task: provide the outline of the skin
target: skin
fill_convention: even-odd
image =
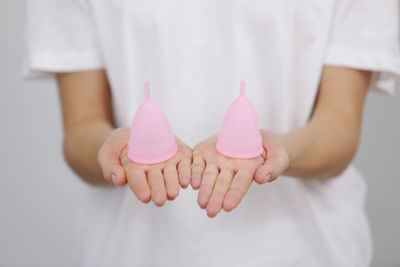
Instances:
[[[192,150],[177,137],[176,140],[178,147],[178,151],[176,155],[167,161],[157,164],[145,165],[132,162],[127,155],[130,128],[118,128],[106,139],[98,154],[98,160],[106,179],[113,175],[114,173],[118,173],[113,182],[120,186],[128,185],[134,193],[137,198],[144,203],[148,203],[151,199],[156,206],[163,206],[167,199],[172,200],[178,196],[180,187],[186,188],[190,182],[191,172]]]
[[[198,203],[201,208],[206,209],[207,214],[210,218],[216,216],[222,208],[228,212],[237,207],[249,189],[253,181],[258,173],[265,172],[265,175],[258,175],[256,182],[261,184],[274,180],[288,167],[289,161],[288,155],[282,142],[276,134],[262,130],[261,134],[263,138],[264,153],[260,156],[250,159],[238,159],[226,157],[217,152],[215,147],[217,140],[217,135],[212,136],[194,147],[193,154],[192,179],[192,188],[199,189],[198,198]]]
[[[130,132],[128,128],[114,128],[112,116],[109,87],[105,72],[100,70],[74,73],[57,73],[57,78],[63,113],[64,129],[64,156],[70,167],[85,181],[93,185],[107,185],[113,183],[119,186],[129,185],[136,197],[144,203],[148,203],[151,199],[158,206],[162,206],[167,199],[171,200],[177,197],[180,187],[186,188],[190,182],[191,172],[192,150],[177,138],[178,152],[173,158],[160,164],[142,165],[131,162],[127,157],[126,151]]]
[[[264,152],[261,156],[251,159],[235,159],[226,157],[218,153],[215,148],[217,136],[213,135],[194,147],[193,151],[177,137],[179,152],[171,159],[160,164],[150,165],[142,165],[131,162],[126,155],[126,151],[129,134],[129,128],[114,128],[110,98],[110,92],[105,72],[101,70],[73,73],[57,73],[64,123],[64,154],[67,162],[74,171],[87,182],[94,185],[103,185],[113,183],[119,186],[129,185],[136,197],[145,204],[151,200],[158,206],[162,206],[166,200],[174,200],[179,193],[179,187],[186,188],[190,182],[194,189],[199,189],[198,203],[201,208],[205,209],[209,217],[215,217],[221,210],[230,211],[239,205],[254,180],[261,185],[275,180],[282,174],[297,177],[301,179],[327,179],[337,176],[344,171],[356,153],[359,140],[363,107],[371,75],[370,72],[339,67],[325,66],[323,71],[313,111],[308,123],[301,128],[288,133],[276,133],[266,130],[260,130],[263,140]]]
[[[85,181],[93,185],[106,185],[107,181],[111,181],[111,176],[104,179],[100,166],[97,160],[97,154],[106,139],[114,131],[109,87],[104,70],[71,73],[63,73],[57,74],[57,79],[62,110],[63,117],[64,135],[63,150],[65,159],[71,168]],[[122,168],[118,167],[116,171],[118,175],[122,175]],[[115,166],[115,160],[108,163],[112,166]]]
[[[344,171],[354,156],[358,146],[361,126],[363,107],[371,75],[370,72],[338,67],[324,67],[318,93],[310,120],[305,126],[292,132],[279,134],[264,130],[260,130],[263,140],[265,161],[262,161],[261,157],[240,161],[219,155],[215,149],[216,140],[215,135],[194,147],[193,155],[192,184],[193,188],[200,188],[198,196],[198,203],[201,208],[206,209],[208,217],[215,217],[222,208],[228,212],[237,207],[247,192],[253,180],[259,184],[275,181],[281,174],[307,179],[326,179],[338,176]]]

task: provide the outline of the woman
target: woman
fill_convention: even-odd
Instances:
[[[29,75],[56,73],[64,118],[64,154],[69,165],[84,180],[93,185],[88,188],[80,222],[80,262],[82,266],[347,266],[368,266],[371,258],[371,239],[364,211],[365,185],[359,173],[350,164],[358,145],[363,106],[368,87],[391,93],[394,89],[394,79],[400,72],[397,32],[397,1],[353,0],[283,0],[279,1],[211,0],[128,1],[124,0],[28,0],[27,70]],[[179,151],[175,157],[161,164],[143,165],[130,162],[126,156],[129,127],[134,113],[144,98],[141,87],[146,80],[150,81],[153,100],[164,110],[177,137]],[[247,94],[258,115],[265,149],[264,156],[246,160],[231,159],[218,154],[215,149],[216,134],[220,129],[224,114],[231,101],[238,95],[238,84],[242,79],[247,81]]]

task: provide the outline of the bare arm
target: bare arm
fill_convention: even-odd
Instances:
[[[193,153],[192,188],[200,188],[198,196],[198,204],[207,211],[208,216],[213,217],[217,215],[222,208],[227,212],[237,207],[248,190],[254,179],[257,183],[261,184],[273,181],[280,175],[284,174],[304,178],[324,178],[337,176],[345,169],[352,159],[356,151],[359,140],[363,106],[371,74],[370,72],[356,70],[337,67],[325,67],[323,73],[313,113],[309,122],[302,128],[286,134],[279,134],[266,130],[261,130],[265,152],[261,157],[243,160],[225,157],[218,153],[215,146],[218,137],[214,136],[195,146]]]
[[[308,124],[304,127],[296,131],[285,134],[281,136],[289,157],[289,165],[284,174],[300,177],[317,177],[321,178],[337,176],[346,168],[353,158],[356,152],[359,141],[362,118],[363,107],[371,75],[371,72],[344,68],[340,67],[325,67],[323,71],[318,94],[312,116]]]
[[[254,180],[260,184],[273,181],[282,174],[303,178],[324,178],[337,176],[345,169],[352,159],[357,149],[360,134],[363,106],[371,75],[370,72],[338,67],[325,67],[323,73],[313,111],[310,121],[303,128],[284,134],[279,134],[266,130],[261,130],[265,150],[262,156],[250,159],[237,159],[226,157],[218,153],[215,147],[217,136],[212,136],[195,146],[193,151],[192,188],[199,188],[198,201],[200,207],[206,209],[208,216],[213,217],[217,215],[222,208],[226,211],[230,211],[238,206]]]
[[[128,127],[114,129],[110,99],[110,91],[105,72],[100,70],[74,73],[57,74],[64,119],[64,153],[66,160],[72,169],[85,181],[94,185],[101,185],[113,182],[115,185],[122,186],[128,184],[138,199],[147,204],[151,200],[158,206],[164,205],[165,201],[175,199],[179,192],[179,185],[186,187],[190,183],[192,150],[177,138],[178,150],[175,156],[167,161],[158,164],[146,165],[134,163],[127,156],[127,150],[130,131]]]
[[[100,148],[106,139],[114,129],[112,117],[109,88],[105,72],[102,70],[90,71],[71,73],[61,73],[57,74],[57,79],[63,114],[64,128],[64,155],[67,162],[72,169],[83,179],[88,183],[97,185],[106,184],[100,167],[97,160],[97,154]]]

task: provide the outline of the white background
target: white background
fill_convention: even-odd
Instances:
[[[1,125],[0,136],[0,266],[74,266],[74,259],[76,252],[73,247],[74,218],[76,210],[80,203],[85,185],[69,170],[63,159],[61,147],[62,141],[62,128],[59,101],[54,81],[48,80],[23,81],[21,77],[23,45],[24,2],[20,0],[1,0],[0,5],[0,118]],[[400,96],[398,87],[396,96],[390,97],[373,93],[369,95],[365,111],[361,145],[356,160],[356,164],[366,178],[369,188],[367,209],[371,223],[375,244],[373,267],[400,267],[400,156]]]

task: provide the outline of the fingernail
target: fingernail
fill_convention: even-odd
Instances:
[[[117,179],[116,175],[112,174],[111,179],[112,177],[112,181],[116,186],[117,184]]]
[[[270,180],[271,176],[269,173],[264,179],[264,183],[266,183]]]

